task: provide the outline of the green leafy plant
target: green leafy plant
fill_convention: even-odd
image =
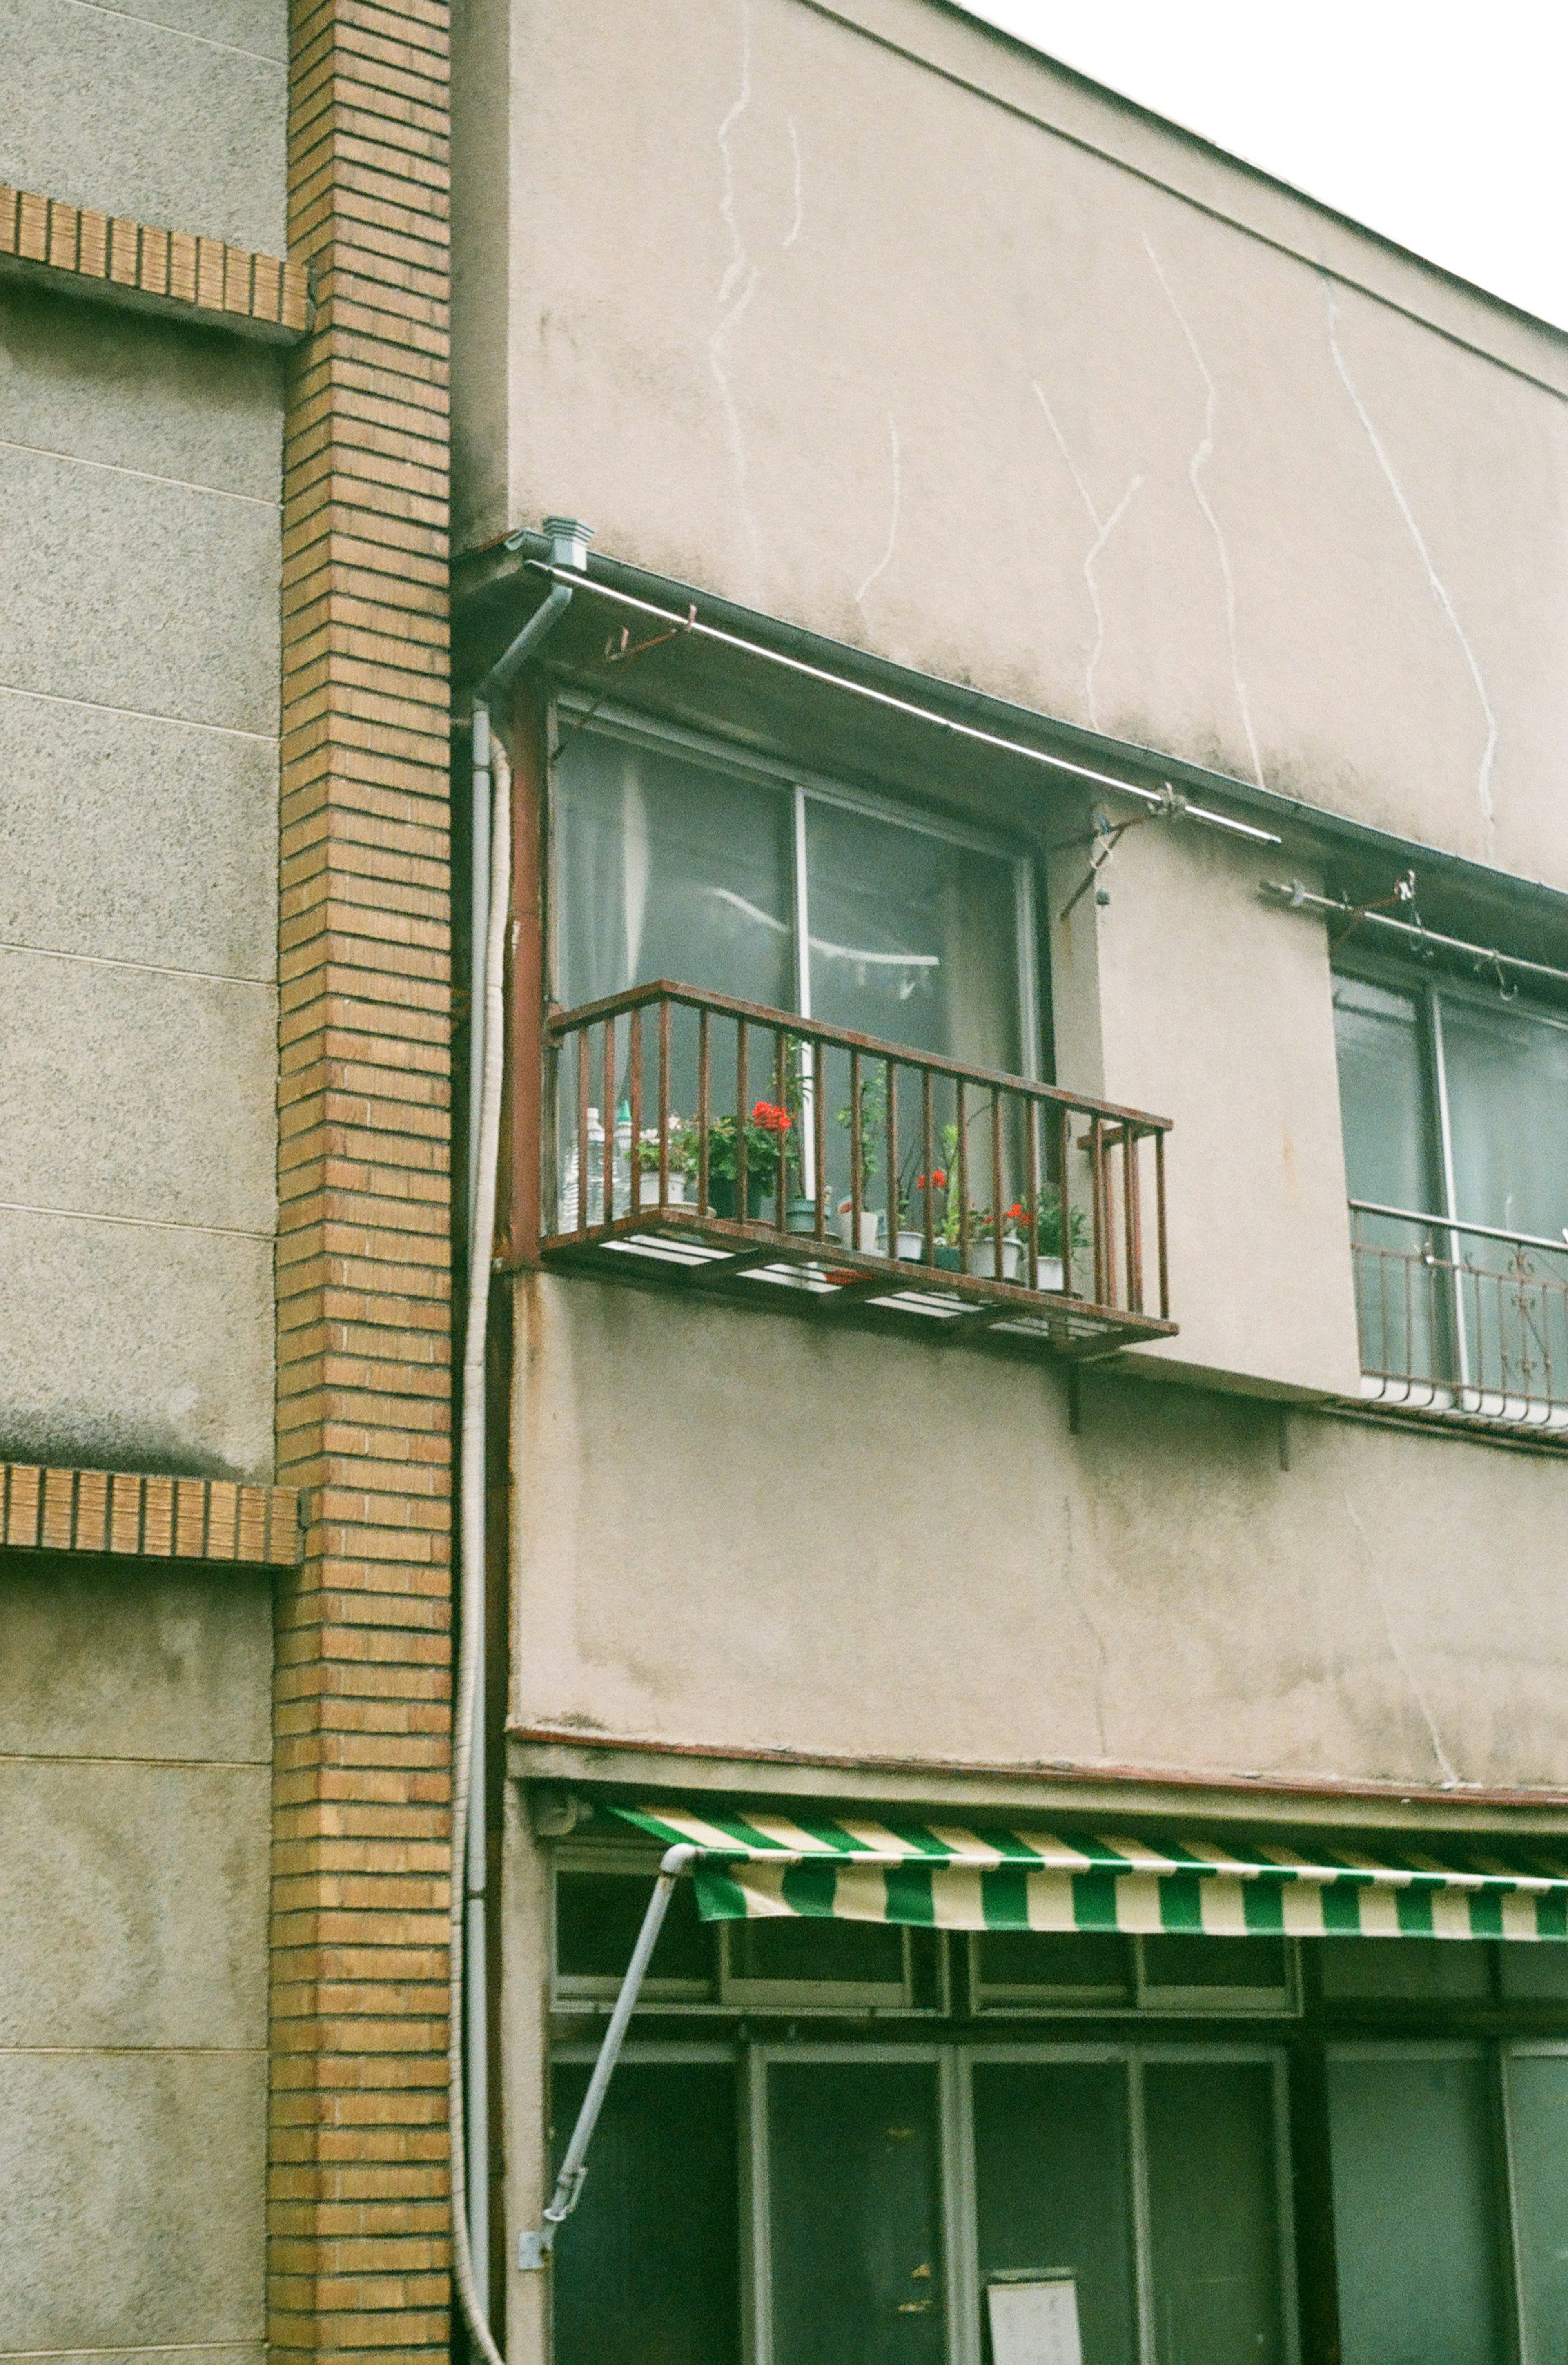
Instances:
[[[710,1182],[736,1183],[739,1178],[739,1140],[744,1138],[748,1190],[772,1191],[777,1184],[780,1162],[793,1121],[788,1109],[761,1100],[756,1103],[743,1128],[733,1114],[712,1120],[708,1130],[708,1176]],[[682,1133],[681,1163],[684,1171],[695,1179],[699,1166],[698,1128],[687,1126]]]

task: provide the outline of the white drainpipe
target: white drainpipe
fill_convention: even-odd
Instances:
[[[468,1285],[462,1391],[462,1454],[459,1488],[460,1642],[454,1726],[449,2083],[454,2280],[465,2317],[487,2365],[505,2365],[488,2324],[487,1855],[485,1811],[485,1676],[487,1394],[486,1358],[504,1060],[504,965],[510,879],[510,772],[492,729],[492,710],[522,664],[539,648],[572,603],[573,587],[558,583],[476,690],[473,723],[473,907],[471,918],[469,1187],[467,1211]],[[585,572],[588,531],[573,520],[546,519],[554,565]]]

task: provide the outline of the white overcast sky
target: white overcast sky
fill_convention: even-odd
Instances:
[[[1051,55],[1512,303],[1568,330],[1568,0],[963,0],[968,7]]]

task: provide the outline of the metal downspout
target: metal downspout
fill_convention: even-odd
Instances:
[[[476,689],[473,720],[469,1150],[465,1239],[469,1257],[462,1396],[462,1455],[459,1493],[460,1639],[454,1717],[450,1947],[449,2096],[454,2279],[467,2327],[489,2365],[505,2365],[489,2327],[488,2150],[487,1851],[486,1825],[485,1676],[487,1399],[486,1355],[504,1059],[504,966],[510,873],[510,770],[493,728],[492,711],[522,664],[543,644],[572,603],[573,587],[558,583]],[[588,531],[573,520],[546,519],[554,562],[580,573],[586,567]]]

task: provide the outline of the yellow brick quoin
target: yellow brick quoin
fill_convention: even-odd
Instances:
[[[313,311],[308,273],[304,264],[224,244],[221,241],[102,213],[0,183],[0,279],[13,276],[67,296],[190,318],[247,337],[281,344],[295,344],[308,334]]]

